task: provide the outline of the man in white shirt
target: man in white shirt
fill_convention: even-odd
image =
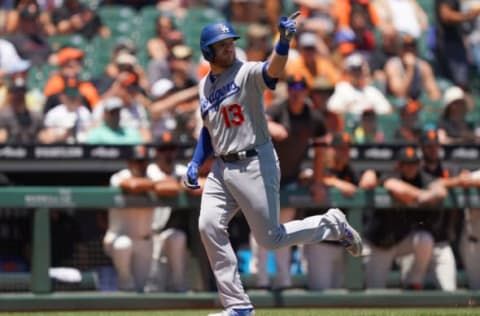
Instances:
[[[382,92],[375,87],[369,84],[370,76],[370,72],[367,63],[361,54],[352,54],[345,59],[344,63],[344,67],[346,75],[346,80],[337,83],[333,94],[328,101],[327,106],[328,110],[340,114],[348,113],[360,116],[363,111],[367,108],[373,108],[376,114],[388,114],[392,112],[392,107]]]

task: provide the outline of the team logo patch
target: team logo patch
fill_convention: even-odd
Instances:
[[[220,24],[220,30],[224,33],[228,33],[230,31],[228,27],[228,26],[222,24],[221,26]]]
[[[210,110],[218,111],[221,103],[223,101],[227,98],[236,94],[240,92],[240,88],[233,80],[219,88],[212,91],[206,98],[202,97],[200,101],[200,105],[201,113],[202,117],[205,117]]]

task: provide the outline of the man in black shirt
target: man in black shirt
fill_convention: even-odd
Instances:
[[[407,255],[413,255],[413,263],[407,274],[402,276],[405,287],[413,289],[422,289],[427,270],[431,261],[434,245],[434,240],[431,227],[436,217],[435,211],[431,210],[426,211],[407,209],[411,207],[426,208],[437,206],[446,196],[446,190],[441,182],[434,179],[421,170],[420,158],[415,148],[411,147],[406,147],[399,150],[397,168],[393,173],[384,175],[380,182],[398,205],[388,210],[375,210],[367,220],[365,234],[370,250],[366,258],[366,288],[385,288],[394,259]]]
[[[349,134],[345,132],[338,132],[333,134],[331,143],[332,157],[328,161],[324,176],[324,183],[329,188],[334,188],[338,190],[347,197],[351,197],[356,193],[357,189],[365,189],[367,190],[375,188],[377,184],[377,177],[374,170],[368,169],[361,173],[354,169],[350,162],[350,146],[352,142]],[[304,246],[304,254],[307,262],[308,270],[307,286],[309,290],[321,290],[344,287],[343,284],[345,272],[343,247],[339,244],[331,243],[320,243],[318,244],[308,244]]]

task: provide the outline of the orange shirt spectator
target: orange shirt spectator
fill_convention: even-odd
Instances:
[[[317,48],[319,39],[315,33],[303,33],[298,40],[298,46],[299,53],[298,57],[289,59],[286,66],[286,75],[299,75],[305,78],[308,87],[312,87],[312,84],[315,77],[324,77],[333,84],[337,83],[340,80],[341,76],[340,72],[332,61],[320,54]]]
[[[60,68],[58,73],[51,76],[48,80],[44,88],[44,93],[47,98],[63,91],[65,87],[65,81],[69,78],[73,79],[78,77],[82,71],[82,61],[84,54],[83,50],[71,47],[65,47],[60,50],[57,55],[57,61]],[[79,83],[78,87],[80,94],[86,98],[91,108],[92,108],[97,104],[100,99],[97,90],[93,85],[93,84],[87,81],[84,81]]]
[[[368,14],[369,18],[369,23],[373,27],[379,25],[379,18],[377,14],[374,6],[370,0],[335,0],[333,6],[333,13],[338,21],[338,25],[339,29],[346,28],[350,28],[351,22],[351,13],[354,6],[361,8]]]

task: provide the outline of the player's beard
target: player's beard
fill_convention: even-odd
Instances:
[[[218,67],[223,68],[228,68],[233,65],[236,59],[236,56],[235,51],[231,54],[225,55],[218,58],[216,58],[215,63]]]

